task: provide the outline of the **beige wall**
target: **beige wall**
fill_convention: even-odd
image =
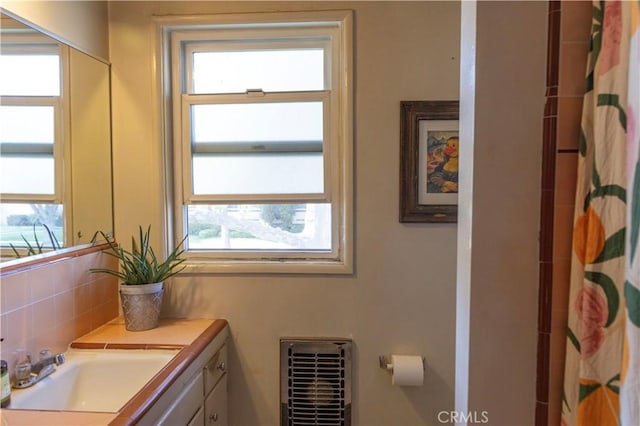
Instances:
[[[460,199],[457,289],[458,293],[456,365],[456,407],[482,420],[484,411],[491,425],[534,425],[538,302],[538,238],[540,203],[540,176],[545,85],[547,2],[463,2],[462,10],[461,140],[471,148],[461,153],[461,171],[474,170],[463,176]]]
[[[56,38],[84,52],[107,61],[108,57],[108,10],[106,1],[35,1],[13,0],[0,0],[0,7],[14,16]]]
[[[180,2],[115,2],[110,5],[110,39],[113,76],[113,135],[114,141],[116,236],[124,242],[140,225],[152,224],[158,242],[164,229],[163,148],[158,129],[157,97],[153,80],[155,43],[152,16],[173,13],[202,13],[273,10],[348,9],[355,10],[355,209],[356,273],[351,276],[276,276],[252,275],[179,277],[169,288],[165,313],[175,316],[228,318],[232,333],[229,391],[231,425],[276,425],[279,420],[278,338],[285,336],[323,336],[352,337],[356,345],[354,379],[354,425],[437,425],[437,411],[453,409],[456,237],[456,224],[399,224],[398,219],[399,101],[458,99],[459,49],[459,4],[454,2],[310,2],[306,3]],[[426,385],[419,388],[394,388],[387,373],[378,368],[378,356],[393,353],[424,354],[427,362]]]

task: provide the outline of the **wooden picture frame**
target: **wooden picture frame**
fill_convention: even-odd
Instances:
[[[459,101],[401,101],[400,158],[400,222],[408,223],[415,222],[457,222],[458,164],[458,152],[465,146],[458,146],[459,124]]]

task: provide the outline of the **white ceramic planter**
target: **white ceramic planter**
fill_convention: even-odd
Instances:
[[[125,322],[125,328],[130,331],[140,331],[152,329],[158,326],[159,319],[163,295],[163,282],[150,284],[130,285],[120,284],[120,293],[121,301]]]

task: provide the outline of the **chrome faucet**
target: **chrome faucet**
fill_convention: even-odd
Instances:
[[[55,371],[54,365],[60,365],[64,363],[65,359],[62,353],[52,355],[50,350],[44,349],[39,352],[39,359],[36,363],[31,363],[31,357],[29,353],[24,352],[16,364],[15,369],[15,382],[13,386],[16,388],[26,388],[32,386]]]

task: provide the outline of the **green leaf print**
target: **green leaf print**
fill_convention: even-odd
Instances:
[[[595,19],[597,23],[602,24],[604,15],[604,9],[605,3],[604,1],[600,1],[600,8],[593,6],[592,11],[592,15],[594,20]]]
[[[583,210],[586,211],[591,202],[593,198],[609,196],[616,197],[626,204],[626,190],[622,186],[613,184],[614,185],[609,185],[599,186],[595,185],[596,181],[599,183],[599,177],[594,174],[593,178],[595,189],[586,195],[583,207]]]
[[[620,374],[617,374],[609,380],[606,384],[607,389],[608,388],[615,393],[618,394],[620,393],[620,389],[619,384],[614,384],[614,382],[619,382],[620,380]]]
[[[590,71],[585,80],[585,93],[589,93],[589,92],[593,91],[594,87],[594,78],[593,71]]]
[[[581,128],[580,136],[579,141],[579,151],[581,156],[585,158],[587,151],[587,139],[583,129]]]
[[[614,282],[609,276],[603,273],[591,271],[585,271],[584,278],[600,286],[603,290],[607,299],[608,309],[608,317],[605,326],[606,327],[610,326],[616,318],[620,303],[620,297]]]
[[[570,406],[569,405],[568,400],[566,396],[566,393],[563,388],[562,397],[563,406],[565,406],[568,412],[570,412],[572,411]]]
[[[567,331],[567,336],[569,340],[577,351],[579,354],[581,351],[581,347],[580,343],[578,339],[570,328],[568,326]]]
[[[579,402],[581,402],[592,393],[598,389],[602,386],[600,383],[595,383],[593,384],[588,385],[582,384],[580,384],[579,389]]]
[[[620,104],[619,100],[619,96],[615,94],[599,94],[597,100],[597,106],[610,106],[615,107],[618,111],[619,121],[622,127],[626,133],[627,122],[627,118],[626,113],[624,109]]]
[[[626,300],[627,312],[629,320],[637,327],[640,327],[640,290],[634,286],[627,280],[624,287],[624,295]]]
[[[626,192],[625,188],[619,185],[612,184],[608,185],[601,186],[597,188],[592,191],[592,195],[594,198],[597,197],[614,196],[620,199],[621,201],[626,203]]]
[[[601,263],[624,255],[625,249],[625,228],[621,228],[621,229],[612,235],[606,240],[602,251],[600,254],[592,263]]]
[[[592,34],[590,50],[591,54],[590,65],[589,69],[593,71],[601,50],[602,42],[602,26],[604,18],[604,9],[605,5],[603,0],[600,3],[600,9],[594,6],[592,9],[592,14],[594,21],[592,25]]]

